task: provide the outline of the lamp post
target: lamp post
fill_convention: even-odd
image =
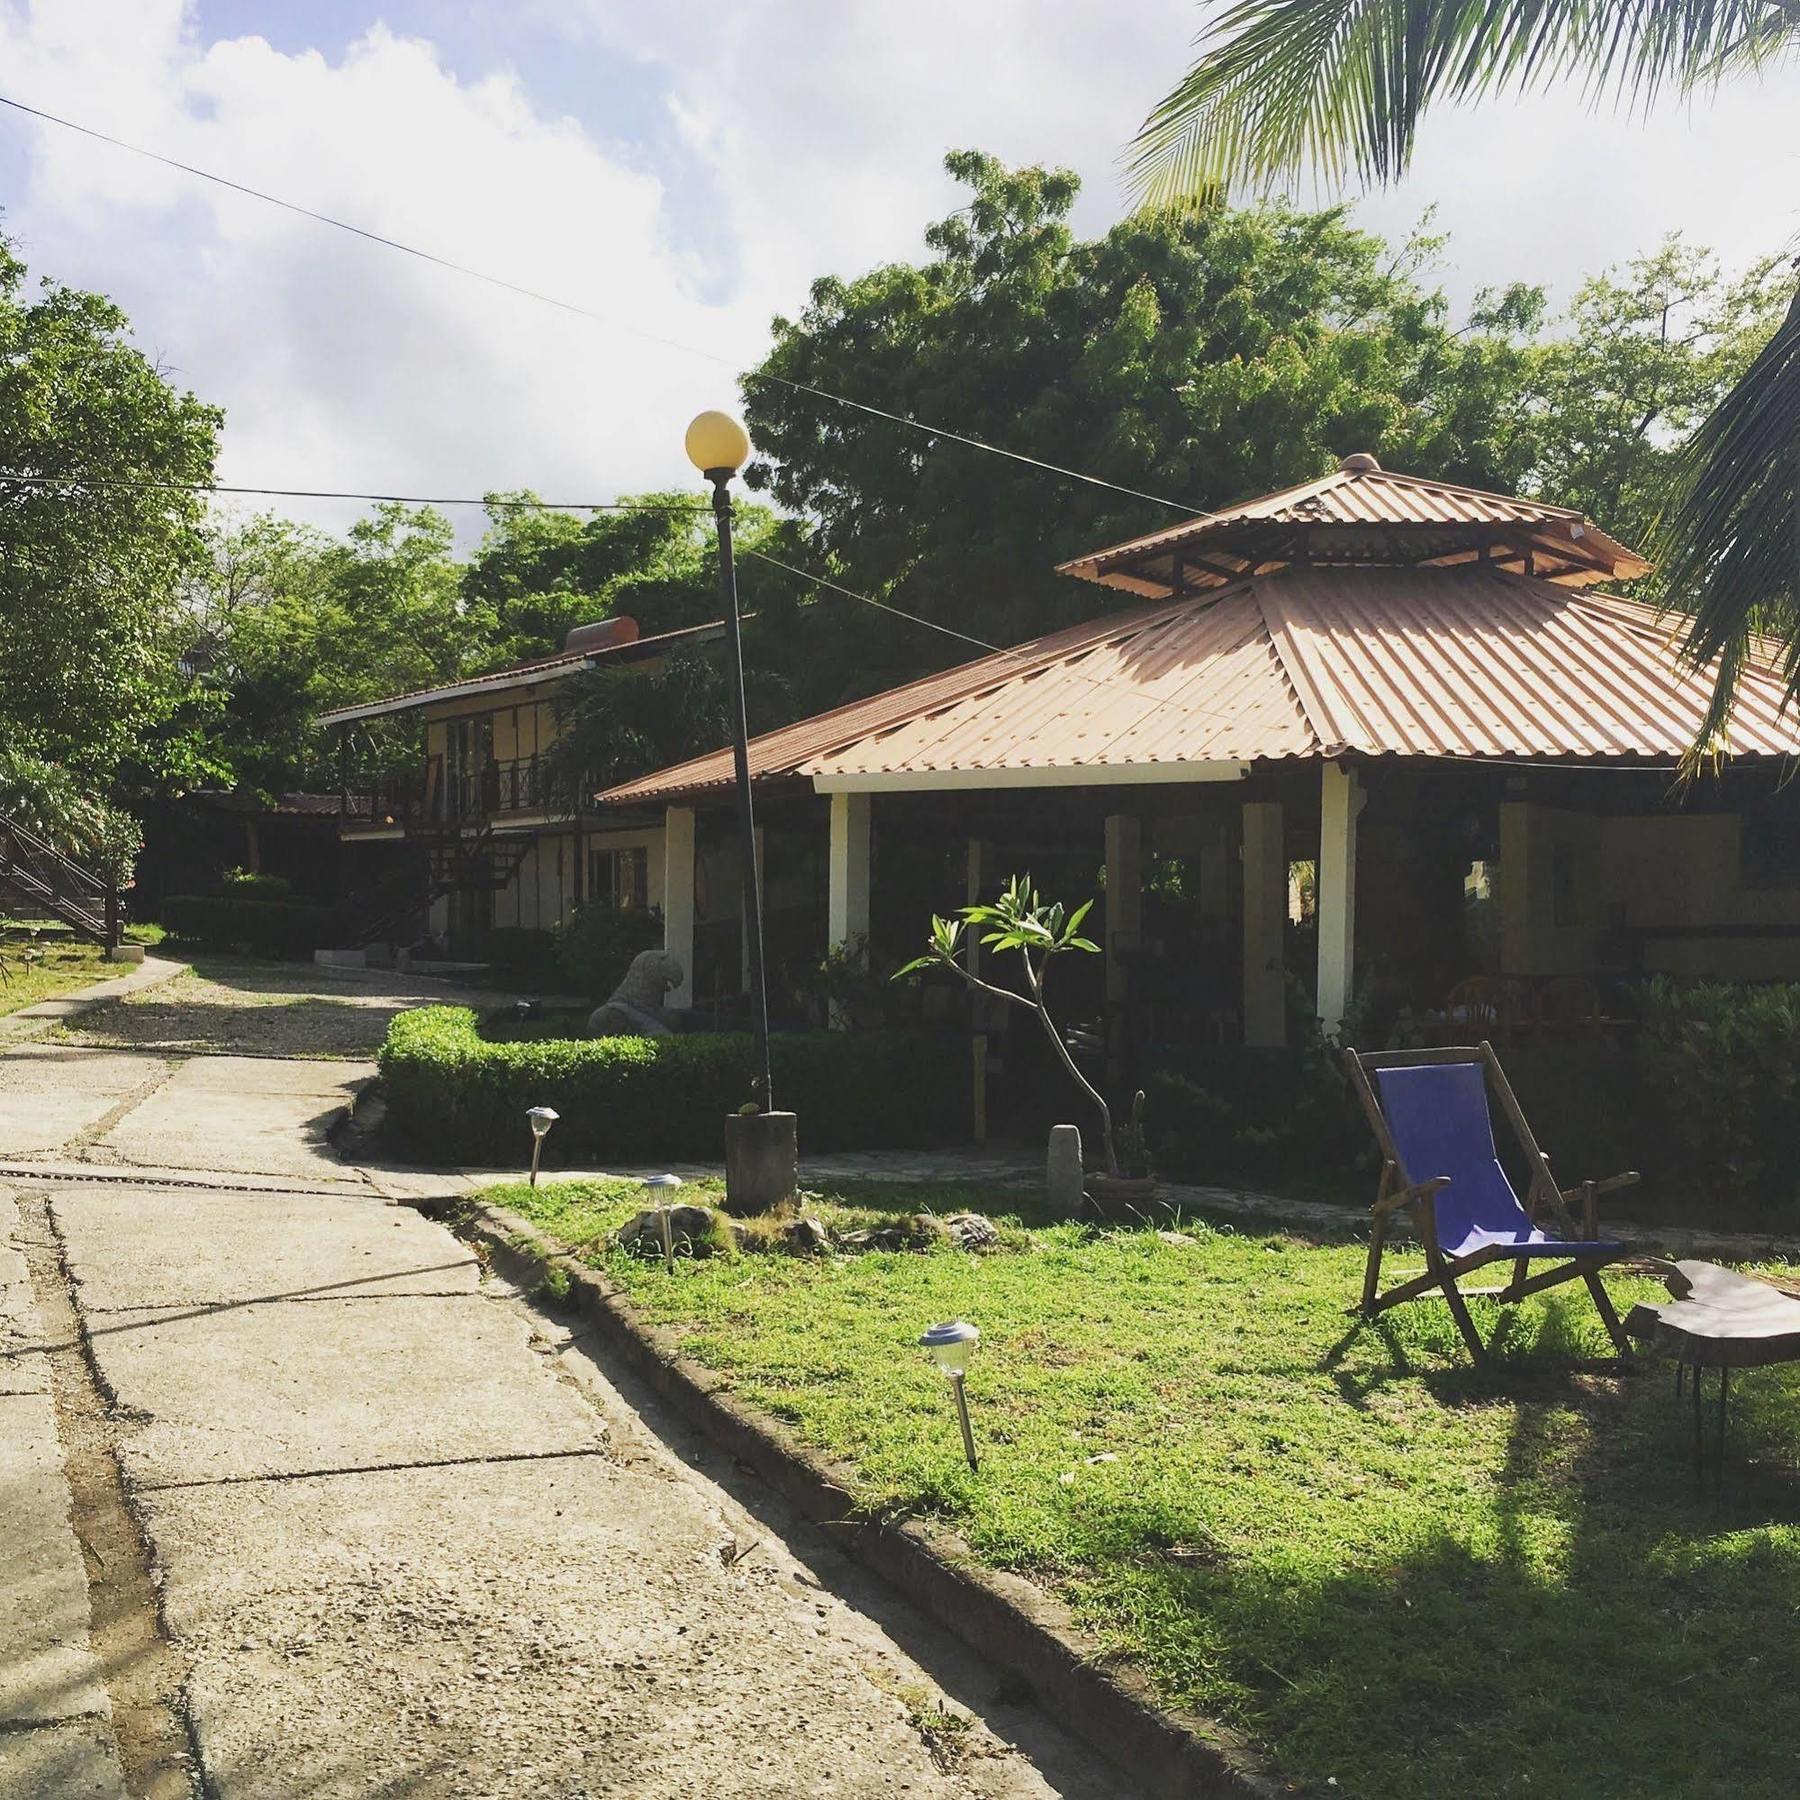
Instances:
[[[749,768],[743,662],[733,551],[730,482],[749,456],[750,443],[743,425],[728,413],[709,411],[696,416],[687,429],[684,446],[691,461],[712,484],[719,552],[720,603],[731,658],[730,685],[734,724],[734,755],[755,1061],[751,1091],[759,1109],[772,1112],[773,1101],[764,970],[760,878],[755,851],[754,811]]]
[[[957,1409],[966,1458],[972,1471],[979,1471],[966,1397],[965,1380],[970,1358],[980,1339],[979,1328],[965,1321],[949,1321],[930,1326],[920,1337],[919,1344],[929,1351],[939,1370],[951,1383]]]
[[[548,1106],[537,1106],[527,1110],[527,1115],[533,1139],[529,1184],[533,1187],[537,1186],[540,1160],[544,1140],[560,1116],[556,1110]]]

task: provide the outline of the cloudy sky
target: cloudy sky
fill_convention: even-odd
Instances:
[[[733,400],[733,371],[760,356],[772,313],[797,309],[811,278],[918,253],[921,228],[956,202],[939,164],[950,147],[1073,166],[1085,180],[1078,224],[1099,231],[1122,209],[1118,151],[1182,66],[1205,9],[1182,0],[737,0],[307,0],[0,0],[0,93],[602,312],[604,325],[565,316],[0,108],[0,221],[36,271],[111,293],[130,311],[142,344],[183,382],[228,410],[220,478],[238,483],[460,494],[527,485],[552,498],[594,498],[688,479],[679,436],[695,409]],[[1547,281],[1563,296],[1583,275],[1681,230],[1737,265],[1800,234],[1800,68],[1716,104],[1635,119],[1589,114],[1567,93],[1434,120],[1408,183],[1361,204],[1371,226],[1401,231],[1431,204],[1453,239],[1444,280],[1455,297],[1514,276]]]

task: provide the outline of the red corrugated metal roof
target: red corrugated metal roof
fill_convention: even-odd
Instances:
[[[769,734],[752,743],[752,773],[762,780],[1091,768],[1098,783],[1126,767],[1351,755],[1676,761],[1691,747],[1704,715],[1711,679],[1679,662],[1679,625],[1645,605],[1468,563],[1448,567],[1291,569],[1084,625]],[[1772,665],[1745,671],[1728,746],[1735,755],[1800,755],[1800,724]],[[608,791],[605,803],[668,802],[728,788],[731,756],[719,752]]]
[[[1062,572],[1135,591],[1173,592],[1170,566],[1183,549],[1232,552],[1248,572],[1290,560],[1278,550],[1270,551],[1269,527],[1338,528],[1355,540],[1358,526],[1391,529],[1422,537],[1445,533],[1442,555],[1447,559],[1466,554],[1478,542],[1535,547],[1565,585],[1583,585],[1608,579],[1630,579],[1648,572],[1649,563],[1573,509],[1381,469],[1373,457],[1358,453],[1329,474],[1084,556],[1060,566]],[[1190,565],[1182,573],[1189,589],[1231,577]]]
[[[320,715],[317,725],[328,726],[414,709],[440,701],[479,695],[496,689],[560,679],[601,660],[636,660],[639,654],[683,640],[722,632],[722,624],[714,622],[642,638],[557,654],[427,688],[342,707]]]

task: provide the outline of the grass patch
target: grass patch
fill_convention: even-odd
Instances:
[[[39,1001],[68,993],[130,972],[119,965],[107,963],[100,947],[72,938],[34,938],[0,934],[0,1015],[10,1014]]]
[[[1493,1300],[1471,1302],[1497,1360],[1491,1376],[1471,1370],[1442,1303],[1421,1302],[1364,1326],[1344,1314],[1360,1285],[1361,1247],[1185,1226],[1196,1242],[1173,1246],[1150,1231],[1094,1230],[1033,1219],[1021,1194],[924,1187],[844,1189],[816,1207],[832,1224],[932,1210],[986,1210],[1004,1225],[1002,1250],[974,1257],[949,1249],[822,1260],[753,1254],[677,1265],[675,1277],[609,1249],[607,1236],[646,1200],[634,1182],[505,1187],[488,1193],[603,1269],[741,1395],[854,1466],[870,1512],[930,1514],[956,1526],[991,1565],[1022,1571],[1059,1592],[1111,1649],[1137,1659],[1167,1698],[1237,1722],[1267,1744],[1291,1779],[1389,1800],[1457,1793],[1518,1796],[1789,1795],[1800,1778],[1800,1724],[1790,1698],[1800,1677],[1800,1376],[1789,1370],[1750,1371],[1736,1382],[1725,1496],[1699,1495],[1690,1464],[1690,1412],[1674,1403],[1667,1364],[1622,1373],[1580,1290],[1536,1298],[1505,1316]],[[967,1470],[943,1384],[913,1345],[925,1323],[959,1315],[976,1320],[985,1340],[968,1383],[983,1467]],[[1621,1305],[1663,1290],[1624,1275],[1608,1283]]]

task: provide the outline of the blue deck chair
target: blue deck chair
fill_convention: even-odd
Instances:
[[[1630,1254],[1625,1245],[1599,1237],[1596,1198],[1639,1180],[1635,1171],[1561,1190],[1489,1043],[1475,1047],[1345,1055],[1348,1071],[1380,1146],[1383,1160],[1360,1311],[1370,1317],[1407,1300],[1440,1290],[1476,1363],[1487,1357],[1458,1284],[1461,1276],[1493,1260],[1511,1260],[1512,1278],[1498,1296],[1508,1303],[1579,1277],[1585,1284],[1615,1345],[1625,1355],[1630,1346],[1597,1271]],[[1380,1265],[1391,1216],[1406,1207],[1425,1251],[1426,1273],[1379,1291]],[[1519,1143],[1530,1178],[1522,1205],[1497,1157],[1489,1104],[1490,1087]],[[1551,1236],[1537,1222],[1547,1211],[1564,1235]],[[1572,1200],[1583,1209],[1579,1230],[1568,1209]],[[1557,1263],[1532,1275],[1531,1264]]]

